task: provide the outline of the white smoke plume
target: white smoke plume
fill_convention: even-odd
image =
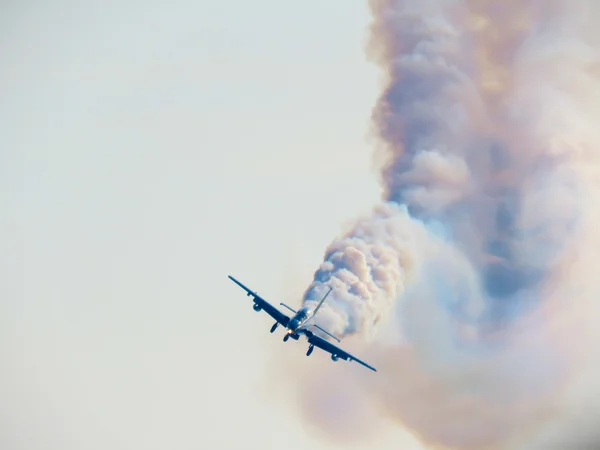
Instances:
[[[368,53],[384,71],[387,82],[374,110],[373,123],[382,144],[384,198],[371,215],[358,220],[354,228],[331,244],[303,299],[312,306],[332,285],[333,291],[318,320],[336,334],[369,343],[361,354],[380,368],[380,373],[354,379],[354,371],[329,370],[322,376],[337,385],[341,377],[352,377],[363,417],[367,397],[375,412],[392,419],[432,448],[474,449],[600,449],[600,437],[595,433],[593,416],[600,411],[600,326],[600,277],[596,272],[600,256],[600,136],[600,38],[596,25],[600,20],[600,3],[594,0],[372,0],[374,20]],[[312,381],[299,381],[308,416],[327,430],[336,414],[336,399],[323,394],[311,398]],[[395,342],[383,342],[381,329],[394,329],[400,337]]]

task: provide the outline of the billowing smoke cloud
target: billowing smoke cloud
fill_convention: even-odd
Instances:
[[[336,334],[369,342],[362,354],[380,367],[380,373],[355,379],[355,394],[370,399],[375,411],[387,416],[431,446],[459,449],[516,448],[600,448],[588,419],[598,412],[600,351],[599,312],[600,277],[596,273],[600,256],[600,218],[596,201],[600,199],[600,40],[594,26],[600,19],[600,6],[595,0],[489,0],[372,0],[374,19],[368,53],[384,70],[387,82],[374,110],[373,121],[382,145],[382,180],[386,196],[370,216],[360,219],[348,233],[332,242],[303,299],[312,306],[331,285],[334,289],[318,320]],[[325,429],[332,423],[323,416],[339,414],[335,400],[322,393],[305,408]],[[330,370],[323,375],[333,383],[354,371]],[[381,330],[394,330],[398,339],[384,343]],[[306,380],[304,394],[310,398],[313,384]]]

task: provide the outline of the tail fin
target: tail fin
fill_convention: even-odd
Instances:
[[[316,315],[317,312],[322,305],[329,294],[332,290],[334,288],[330,287],[329,291],[327,293],[319,303],[315,309],[313,313],[313,316]]]

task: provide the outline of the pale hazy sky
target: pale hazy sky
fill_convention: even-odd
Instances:
[[[2,237],[0,303],[0,448],[7,450],[107,450],[331,448],[304,429],[292,404],[286,409],[264,400],[270,350],[284,344],[268,333],[271,319],[253,312],[250,299],[226,277],[231,273],[272,301],[298,304],[325,249],[346,221],[367,210],[380,194],[372,163],[372,146],[367,140],[370,112],[377,95],[377,69],[365,60],[364,47],[370,18],[365,1],[330,0],[280,1],[116,1],[76,2],[46,0],[2,7],[0,17],[0,193]],[[304,359],[305,345],[294,342],[289,348]]]

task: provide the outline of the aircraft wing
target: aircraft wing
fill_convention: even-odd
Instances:
[[[307,332],[308,341],[310,344],[320,348],[336,356],[341,359],[346,360],[353,360],[366,367],[376,372],[378,371],[373,367],[362,361],[350,354],[341,349],[330,342],[312,333],[308,334]]]
[[[281,312],[275,307],[252,291],[232,276],[228,276],[229,280],[230,279],[244,290],[246,291],[248,296],[252,296],[256,307],[262,309],[279,323],[285,327],[287,326],[290,319],[288,316]]]

